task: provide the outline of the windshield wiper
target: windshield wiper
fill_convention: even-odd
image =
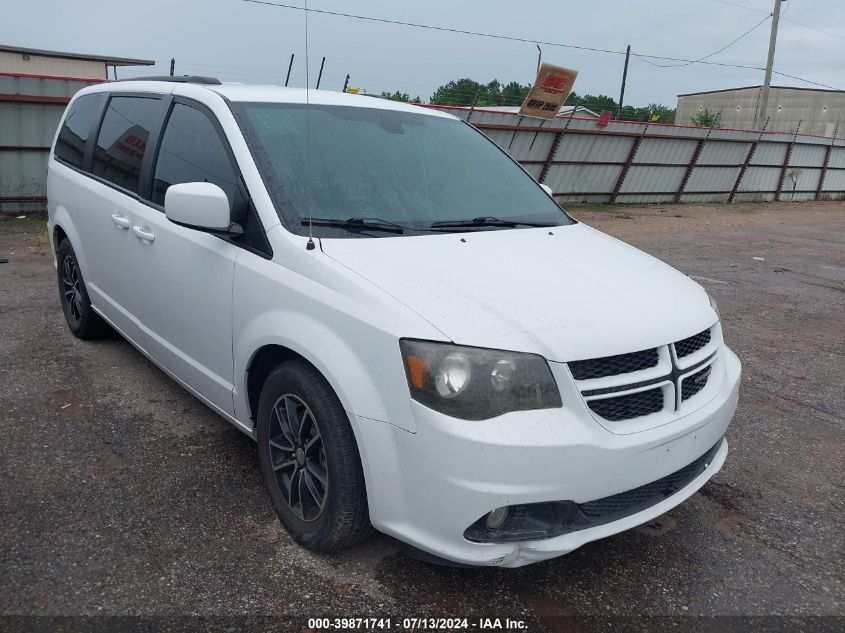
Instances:
[[[350,230],[367,231],[378,231],[398,234],[402,234],[407,227],[378,218],[372,218],[352,217],[344,220],[328,218],[304,218],[300,221],[303,225],[320,226],[343,228]]]
[[[458,220],[438,221],[431,223],[430,228],[464,228],[487,227],[496,227],[511,228],[519,226],[534,227],[545,227],[556,226],[556,224],[520,221],[514,220],[504,220],[490,216],[482,216],[467,220]]]

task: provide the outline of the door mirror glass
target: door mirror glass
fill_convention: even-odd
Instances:
[[[233,228],[229,200],[225,192],[217,185],[206,182],[192,182],[172,185],[166,189],[164,204],[166,217],[172,222],[192,228],[214,232],[231,232]]]

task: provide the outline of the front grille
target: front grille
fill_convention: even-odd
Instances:
[[[628,491],[593,501],[577,505],[583,514],[594,520],[598,519],[600,523],[606,523],[622,516],[633,514],[653,505],[670,496],[687,485],[700,474],[716,453],[721,444],[721,439],[716,445],[695,461],[663,478]]]
[[[610,421],[617,421],[630,419],[650,414],[662,410],[664,402],[663,392],[660,388],[615,397],[588,401],[589,408],[598,415]]]
[[[568,364],[573,377],[578,380],[594,379],[628,373],[657,366],[658,362],[658,353],[656,348],[642,351],[599,358],[571,362]]]
[[[707,366],[707,367],[684,379],[682,383],[682,401],[692,397],[702,390],[706,385],[711,372],[711,366]]]
[[[691,354],[706,346],[711,340],[711,335],[710,328],[700,333],[675,343],[675,349],[678,358],[682,358]]]

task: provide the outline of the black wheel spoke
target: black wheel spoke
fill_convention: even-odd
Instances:
[[[269,441],[271,448],[287,453],[291,453],[291,454],[295,451],[295,447],[291,444],[286,442],[288,441],[284,436],[280,436],[276,438]]]
[[[289,450],[293,451],[295,447],[294,436],[287,422],[279,409],[278,405],[276,405],[273,410],[273,415],[276,419],[283,438],[288,442]]]
[[[284,400],[284,411],[287,422],[294,441],[298,440],[300,432],[300,421],[297,412],[297,403],[290,397],[286,397]]]
[[[313,424],[313,420],[307,408],[305,408],[300,418],[297,438],[301,444],[305,444],[308,437],[308,429],[312,428]]]
[[[325,469],[319,463],[315,461],[316,462],[308,462],[306,467],[310,475],[317,479],[323,487],[326,487],[327,481],[327,474]]]
[[[295,458],[290,458],[288,459],[284,459],[276,464],[273,465],[273,470],[276,471],[293,467],[295,471],[296,466],[296,462]]]
[[[324,495],[318,489],[314,479],[309,471],[303,471],[303,479],[309,495],[318,509],[322,509],[324,499]]]
[[[67,281],[68,285],[73,285],[73,276],[72,272],[73,264],[71,256],[65,256],[63,263],[63,276]]]
[[[303,447],[306,455],[310,455],[320,449],[322,446],[321,436],[315,426],[315,434],[310,437]]]
[[[294,469],[289,476],[285,478],[285,487],[287,492],[288,500],[292,497],[294,491],[293,488],[293,482],[296,477],[296,469]]]
[[[303,483],[304,475],[304,471],[300,469],[301,470],[297,470],[297,505],[299,510],[299,514],[301,518],[305,519],[305,508],[303,490],[304,486]]]

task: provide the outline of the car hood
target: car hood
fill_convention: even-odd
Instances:
[[[323,239],[320,244],[326,254],[402,302],[458,344],[537,353],[553,361],[570,361],[641,350],[686,338],[711,326],[717,319],[704,290],[691,279],[657,259],[581,223],[551,228],[503,230],[365,239]]]

